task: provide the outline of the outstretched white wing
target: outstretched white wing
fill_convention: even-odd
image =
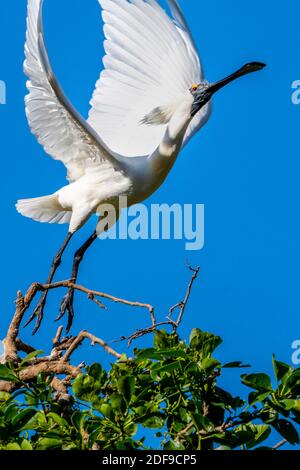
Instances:
[[[105,69],[101,74],[92,99],[88,122],[96,131],[111,150],[124,156],[131,157],[151,154],[159,145],[166,130],[167,124],[155,125],[143,124],[143,118],[156,108],[176,102],[194,83],[200,83],[202,77],[200,61],[190,34],[177,3],[173,1],[168,1],[175,17],[173,21],[155,0],[98,0],[101,6],[106,40],[104,44],[106,55],[103,60]]]
[[[24,65],[24,69],[29,79],[27,83],[29,93],[26,97],[26,112],[30,127],[40,143],[53,158],[64,163],[68,170],[68,176],[70,180],[75,180],[83,175],[87,166],[100,164],[104,161],[110,161],[114,165],[115,161],[94,131],[81,117],[72,106],[63,93],[52,71],[44,44],[42,26],[42,6],[43,0],[28,0],[27,32],[25,50],[26,59]]]

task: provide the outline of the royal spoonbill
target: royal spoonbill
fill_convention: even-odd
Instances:
[[[16,207],[21,214],[40,222],[69,224],[68,235],[53,261],[47,283],[51,283],[65,250],[73,236],[93,214],[99,214],[99,207],[106,202],[118,206],[118,198],[126,195],[129,206],[143,201],[159,188],[171,170],[180,151],[209,118],[211,109],[211,98],[221,88],[240,77],[263,68],[263,63],[252,61],[221,81],[210,83],[205,81],[196,46],[177,0],[167,0],[170,14],[155,0],[99,0],[104,22],[105,47],[104,68],[97,83],[92,99],[88,120],[84,119],[74,108],[64,93],[54,73],[48,56],[43,33],[42,6],[44,0],[28,0],[27,32],[25,50],[26,58],[24,68],[28,79],[27,86],[29,93],[26,97],[26,113],[32,132],[48,154],[66,166],[69,184],[50,195],[33,199],[18,200]],[[76,281],[80,263],[86,251],[108,225],[104,229],[99,219],[94,233],[75,254],[71,280]],[[67,331],[71,327],[74,314],[73,309],[74,292],[71,288],[62,300],[59,318],[68,313]],[[28,323],[36,318],[35,332],[40,327],[48,292],[44,292]]]

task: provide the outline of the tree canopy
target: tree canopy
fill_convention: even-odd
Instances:
[[[61,373],[60,378],[61,389],[57,385],[55,372],[42,371],[33,379],[25,380],[24,370],[34,364],[38,364],[42,351],[32,352],[18,364],[9,363],[0,365],[0,380],[7,385],[7,391],[0,392],[0,449],[13,450],[105,450],[144,449],[186,450],[277,449],[287,442],[293,445],[300,444],[297,428],[300,423],[300,369],[295,369],[273,357],[274,378],[264,373],[243,373],[240,378],[245,387],[245,398],[236,397],[219,386],[220,376],[228,368],[242,369],[247,366],[237,362],[222,365],[214,356],[215,349],[222,343],[221,337],[194,328],[188,343],[182,340],[177,333],[168,333],[164,330],[155,330],[153,347],[145,349],[135,349],[133,357],[122,356],[112,364],[110,370],[104,370],[98,362],[84,368],[73,378]],[[143,436],[147,429],[147,439]]]

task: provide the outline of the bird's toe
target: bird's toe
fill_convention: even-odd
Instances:
[[[73,290],[69,290],[65,296],[63,298],[60,307],[60,312],[57,318],[56,317],[56,321],[59,321],[66,313],[68,316],[68,322],[66,330],[68,333],[72,325],[74,316],[73,302],[74,298],[74,292]]]
[[[46,301],[44,295],[40,300],[30,317],[26,323],[25,326],[26,328],[34,319],[38,320],[36,321],[36,325],[33,331],[33,334],[35,334],[38,330],[41,324],[43,317],[44,313],[44,309]]]

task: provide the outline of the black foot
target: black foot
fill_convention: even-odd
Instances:
[[[25,325],[25,327],[29,325],[35,318],[36,320],[36,324],[32,334],[34,335],[39,329],[42,321],[43,320],[45,304],[46,304],[46,297],[44,296],[42,296],[34,311]]]
[[[67,334],[70,330],[72,326],[74,317],[74,310],[73,306],[74,298],[74,291],[73,289],[69,289],[67,293],[64,297],[61,303],[60,308],[60,313],[56,320],[57,321],[59,321],[67,312],[68,318],[68,323],[66,329]]]

